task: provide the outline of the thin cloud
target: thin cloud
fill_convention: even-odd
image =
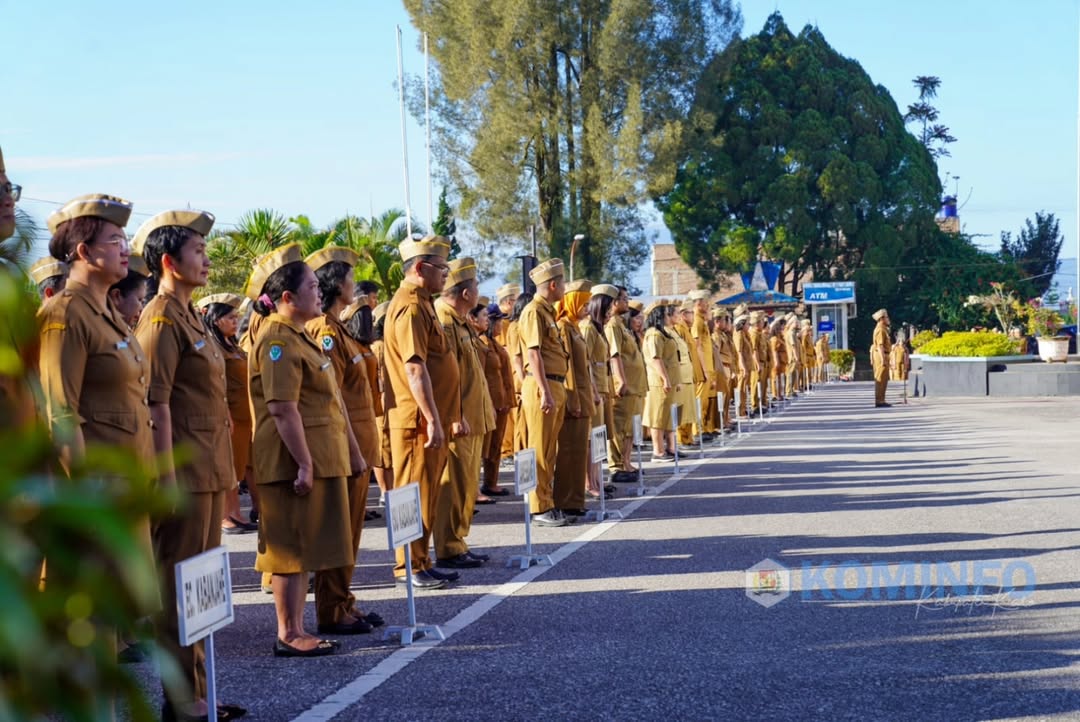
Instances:
[[[245,154],[234,152],[224,153],[189,153],[124,155],[88,157],[60,157],[48,156],[26,157],[12,157],[8,159],[8,165],[21,171],[64,170],[90,169],[108,167],[137,167],[142,166],[171,167],[212,163],[241,157]]]

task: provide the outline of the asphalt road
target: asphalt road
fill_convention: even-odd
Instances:
[[[237,621],[216,635],[219,698],[249,708],[248,719],[557,720],[599,719],[948,720],[1080,718],[1077,556],[1080,534],[1077,470],[1080,399],[919,399],[887,409],[873,409],[870,383],[823,386],[727,447],[712,446],[680,470],[648,464],[647,483],[661,491],[640,501],[621,492],[609,508],[623,510],[626,519],[532,531],[536,552],[552,555],[556,564],[519,571],[504,564],[524,547],[523,511],[517,498],[480,508],[469,542],[494,558],[484,569],[462,571],[462,580],[449,589],[417,593],[418,621],[440,625],[447,638],[403,647],[376,634],[344,638],[341,654],[321,659],[273,658],[274,614],[271,598],[261,593],[253,568],[255,535],[229,537]],[[366,529],[354,584],[359,598],[394,625],[406,621],[405,593],[393,585],[385,528],[380,519]],[[152,664],[133,667],[156,696]],[[748,593],[747,583],[767,587],[777,581],[780,589]],[[765,573],[746,572],[765,560]]]

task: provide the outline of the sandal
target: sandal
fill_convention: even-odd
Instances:
[[[274,656],[283,657],[313,657],[330,655],[335,653],[340,646],[338,642],[324,639],[319,640],[318,645],[312,649],[306,650],[295,647],[285,642],[280,639],[276,639],[273,649]]]

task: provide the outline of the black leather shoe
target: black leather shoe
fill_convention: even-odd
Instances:
[[[438,559],[436,563],[439,567],[456,569],[473,568],[479,567],[483,564],[483,560],[478,559],[471,557],[465,552],[454,557],[443,559]]]
[[[560,510],[564,516],[568,518],[573,517],[579,517],[583,516],[588,512],[584,509],[571,509],[562,509]]]
[[[402,585],[406,584],[411,578],[413,588],[424,589],[434,589],[444,587],[448,581],[437,578],[425,571],[407,576],[396,577],[396,583]]]
[[[374,628],[383,626],[385,623],[384,619],[378,614],[374,612],[363,613],[362,611],[354,607],[353,611],[353,615],[365,621]]]
[[[317,646],[309,650],[304,650],[292,646],[277,638],[273,650],[274,656],[285,657],[312,657],[332,655],[336,652],[340,645],[336,642],[329,640],[320,640]]]
[[[458,573],[453,571],[449,572],[443,572],[433,567],[423,572],[438,580],[442,580],[448,582],[456,581],[461,577]]]
[[[885,408],[890,407],[893,405],[889,403],[882,403],[880,404],[875,404],[875,408]]]
[[[478,553],[471,550],[465,553],[468,557],[484,562],[490,561],[490,556],[486,554]]]
[[[634,472],[624,470],[620,470],[615,472],[611,475],[610,480],[615,483],[631,483],[637,481],[637,474]]]
[[[346,635],[364,634],[369,633],[373,630],[373,626],[364,619],[360,618],[352,622],[348,622],[327,624],[319,624],[316,630],[321,634]]]

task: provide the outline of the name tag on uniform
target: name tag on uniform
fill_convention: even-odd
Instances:
[[[331,367],[331,362],[327,361],[320,366],[320,370],[324,371]]]
[[[195,350],[200,351],[205,347],[205,341],[201,339],[195,342],[194,346]]]
[[[360,363],[361,359],[363,358],[363,354],[357,354],[351,360],[352,364],[355,364]]]
[[[121,350],[127,349],[129,346],[128,342],[121,340],[123,341],[118,341],[116,344],[116,349]]]

